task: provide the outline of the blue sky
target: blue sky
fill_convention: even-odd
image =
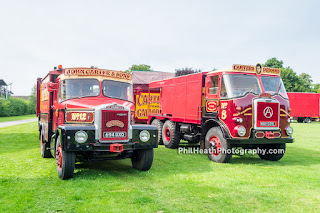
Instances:
[[[154,70],[173,72],[176,68],[191,67],[205,71],[215,68],[231,68],[232,64],[249,64],[264,63],[268,58],[276,57],[284,61],[284,66],[290,66],[298,74],[305,72],[311,75],[315,83],[320,83],[320,74],[318,66],[320,43],[320,28],[319,1],[269,1],[201,1],[177,1],[172,0],[150,1],[80,1],[6,1],[0,0],[0,79],[4,79],[8,83],[13,83],[12,89],[15,95],[29,95],[37,77],[44,77],[48,71],[61,63],[64,67],[83,66],[96,66],[100,68],[119,70],[124,70],[133,64],[150,64]]]

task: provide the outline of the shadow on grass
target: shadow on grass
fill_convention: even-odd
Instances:
[[[299,148],[295,147],[289,147],[287,146],[286,152],[284,156],[281,160],[277,161],[270,161],[264,160],[259,158],[258,155],[246,155],[237,157],[233,157],[230,163],[233,164],[247,164],[266,165],[270,165],[275,164],[279,166],[294,166],[299,165],[303,166],[316,165],[320,164],[320,152],[312,150]]]

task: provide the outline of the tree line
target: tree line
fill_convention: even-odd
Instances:
[[[278,59],[274,57],[267,60],[263,65],[265,67],[281,68],[281,77],[287,92],[311,92],[320,93],[320,83],[313,84],[312,77],[307,73],[302,73],[298,75],[290,66],[284,67],[283,65],[283,61]],[[203,71],[200,69],[195,69],[190,67],[181,68],[175,69],[175,77],[196,73]],[[153,71],[150,65],[142,64],[134,64],[126,70],[126,72],[139,71]],[[214,67],[211,71],[217,70]]]

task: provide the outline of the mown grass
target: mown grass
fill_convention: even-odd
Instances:
[[[0,117],[0,122],[14,121],[19,120],[31,119],[36,118],[36,115],[34,114],[32,114],[30,115],[15,116],[5,117]]]
[[[58,178],[54,159],[41,159],[36,122],[0,129],[0,212],[133,212],[262,212],[320,212],[320,206],[320,123],[304,124],[293,123],[296,140],[294,144],[288,144],[286,154],[283,159],[278,162],[271,162],[260,160],[258,156],[234,156],[230,164],[219,164],[209,161],[206,155],[178,155],[176,150],[167,149],[162,146],[155,150],[154,164],[149,172],[140,172],[132,169],[130,160],[108,161],[103,162],[77,163],[74,178],[63,182]]]

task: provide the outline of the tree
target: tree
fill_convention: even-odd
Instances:
[[[126,70],[126,72],[132,73],[132,71],[152,71],[152,69],[150,65],[142,64],[135,64],[133,65]]]
[[[294,72],[292,68],[283,66],[283,61],[278,59],[274,57],[275,58],[268,59],[267,62],[262,66],[267,67],[280,68],[281,70],[281,77],[282,79],[287,92],[308,92],[312,91],[312,80],[310,75],[306,73],[303,73],[299,75],[298,76],[296,72]]]
[[[301,73],[299,76],[300,79],[304,87],[306,93],[307,92],[311,92],[313,91],[312,86],[312,82],[313,82],[312,78],[309,74],[305,73]]]
[[[313,84],[312,88],[313,86],[313,92],[315,92],[320,93],[320,83],[316,83],[318,84]]]
[[[304,91],[303,84],[302,80],[299,77],[290,67],[285,67],[287,68],[281,68],[281,77],[283,81],[285,87],[288,93],[289,92],[300,92]]]
[[[278,59],[274,57],[275,58],[268,59],[267,62],[262,66],[266,67],[281,68],[283,68],[283,62],[282,60],[278,60]]]
[[[177,69],[175,71],[175,75],[176,77],[180,76],[187,75],[195,73],[198,73],[202,71],[200,69],[196,69],[185,67],[187,68],[183,68]]]
[[[31,94],[29,98],[29,110],[31,114],[36,113],[36,109],[37,93],[37,87],[35,84],[32,89]]]

